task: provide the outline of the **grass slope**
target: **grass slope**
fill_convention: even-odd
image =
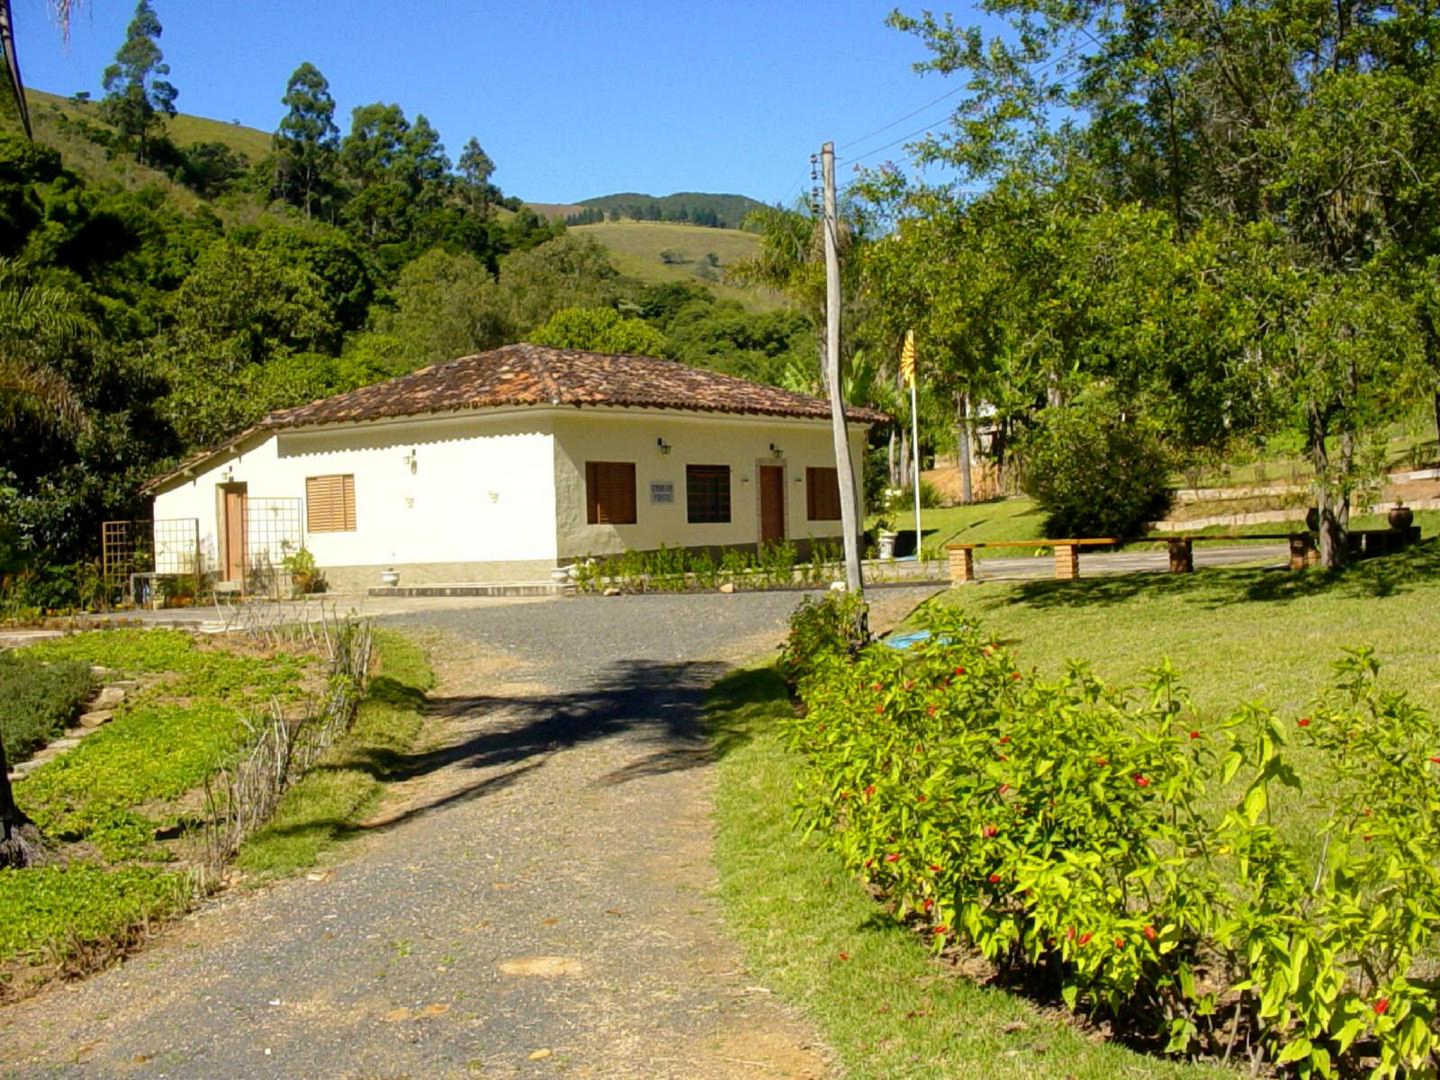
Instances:
[[[235,123],[180,113],[165,122],[165,132],[177,146],[182,148],[194,142],[220,142],[254,163],[270,152],[272,137],[270,133]],[[76,105],[68,97],[27,89],[32,115],[57,111],[73,118],[84,117],[94,123],[102,123],[98,101]]]
[[[1232,1073],[1157,1060],[1093,1038],[1055,1013],[1000,990],[976,985],[935,960],[915,935],[891,921],[841,865],[837,856],[792,829],[790,815],[800,761],[776,737],[777,722],[790,707],[781,678],[769,667],[738,672],[717,684],[710,697],[708,715],[717,744],[727,751],[718,768],[716,853],[723,904],[756,975],[808,1014],[851,1077],[986,1077],[995,1080],[1049,1076],[1078,1078],[1227,1076]]]
[[[783,305],[783,298],[768,290],[735,287],[719,280],[725,268],[744,258],[751,257],[758,251],[759,239],[756,235],[731,229],[720,229],[674,223],[622,221],[573,227],[571,231],[577,235],[592,237],[608,250],[615,265],[622,273],[650,283],[684,281],[708,286],[719,298],[737,300],[750,310],[767,312]],[[695,272],[708,265],[706,259],[708,253],[716,254],[720,265],[715,270],[717,280],[707,280]],[[660,258],[663,251],[674,251],[687,261],[667,263]]]

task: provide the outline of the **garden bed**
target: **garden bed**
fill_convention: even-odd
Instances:
[[[286,757],[317,757],[326,766],[394,744],[406,746],[420,725],[415,710],[391,716],[388,705],[360,702],[359,719],[351,728],[362,672],[345,675],[309,640],[268,643],[246,636],[200,639],[175,630],[119,630],[54,639],[21,652],[30,662],[95,664],[146,680],[106,724],[68,752],[39,766],[15,784],[15,799],[51,844],[41,865],[0,873],[0,1001],[27,992],[48,979],[99,967],[142,941],[150,926],[186,909],[196,896],[219,885],[230,854],[266,848],[234,794],[264,735],[285,726],[290,739],[281,750]],[[310,858],[372,796],[380,781],[369,774],[317,809],[294,769],[277,808],[311,833]],[[386,638],[381,660],[418,679],[424,665],[404,643]],[[320,715],[338,701],[345,714],[324,745],[305,746],[315,724],[298,718]],[[271,863],[299,866],[294,856]],[[323,826],[309,821],[316,813],[324,814]]]

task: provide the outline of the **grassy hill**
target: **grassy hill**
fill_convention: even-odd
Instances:
[[[723,283],[724,271],[740,259],[755,255],[760,241],[756,235],[732,229],[721,229],[673,223],[622,221],[571,227],[573,233],[594,238],[610,252],[613,262],[622,273],[649,282],[687,281],[700,283],[712,289],[719,298],[737,300],[750,310],[760,311],[771,310],[783,305],[783,298],[769,290],[740,288]]]

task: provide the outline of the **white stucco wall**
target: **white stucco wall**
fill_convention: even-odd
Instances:
[[[545,560],[552,564],[556,556],[553,434],[548,414],[513,412],[275,433],[259,437],[233,455],[215,459],[191,477],[172,482],[155,497],[154,518],[196,517],[200,522],[201,547],[215,570],[220,548],[219,485],[229,480],[246,483],[249,498],[304,498],[306,477],[353,473],[357,525],[355,531],[304,533],[304,541],[321,567],[438,563],[442,564]],[[413,472],[406,459],[414,451]]]
[[[806,521],[806,467],[834,467],[833,438],[828,420],[805,420],[672,411],[599,408],[560,413],[554,423],[557,552],[561,559],[660,547],[753,544],[759,540],[758,464],[779,465],[785,469],[785,536],[791,539],[839,538],[840,521]],[[632,525],[587,525],[586,460],[636,463],[636,523]],[[686,465],[729,465],[731,470],[731,522],[689,524],[686,509]],[[864,425],[849,426],[852,459],[858,471],[863,461]],[[674,503],[651,503],[651,482],[674,484]],[[661,437],[672,449],[662,454],[656,443]],[[772,443],[782,451],[778,459],[769,450]]]

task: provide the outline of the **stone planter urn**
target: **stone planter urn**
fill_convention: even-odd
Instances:
[[[561,586],[567,585],[571,579],[571,572],[569,566],[565,567],[557,567],[551,570],[550,574],[552,582],[556,585]]]
[[[894,558],[895,545],[898,535],[895,531],[881,530],[877,535],[878,557],[882,560],[890,560]]]
[[[392,567],[381,572],[381,581],[383,586],[390,587],[394,587],[398,585],[399,577],[399,572]]]
[[[1402,502],[1398,502],[1387,512],[1387,518],[1390,528],[1397,530],[1405,530],[1410,528],[1413,522],[1413,511]]]

